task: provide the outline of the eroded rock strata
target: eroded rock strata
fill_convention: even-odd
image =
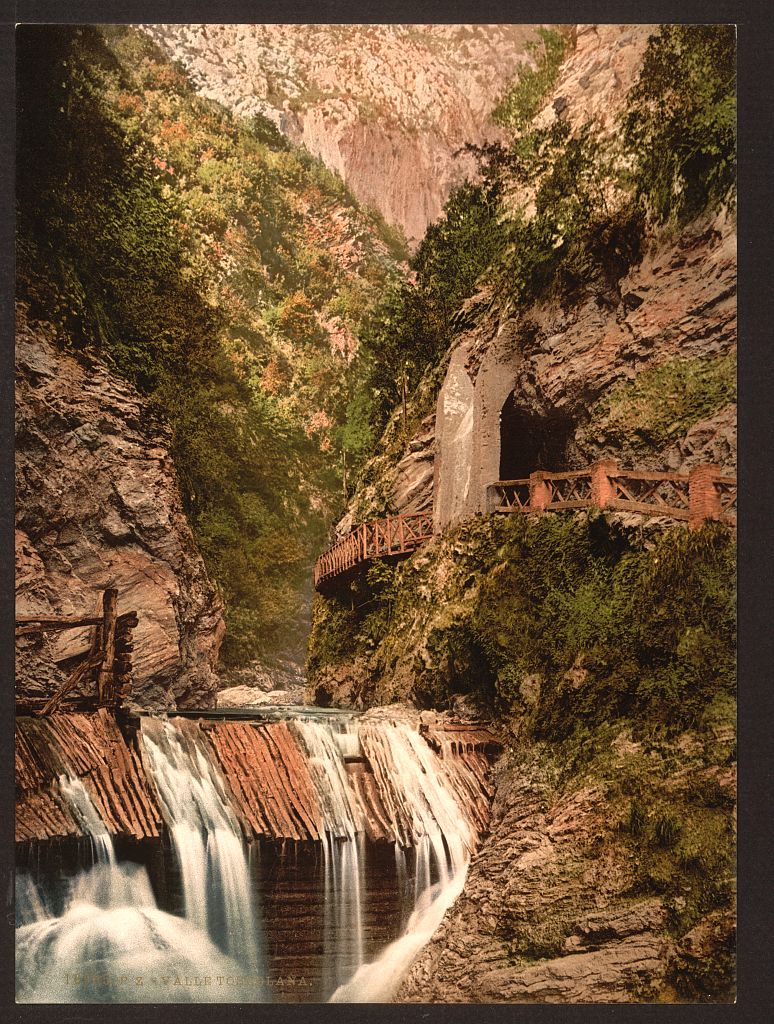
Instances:
[[[102,590],[110,585],[118,589],[118,612],[138,611],[140,621],[135,631],[133,657],[134,701],[144,708],[206,707],[215,703],[217,680],[214,670],[224,630],[221,602],[208,576],[184,513],[170,450],[169,428],[154,420],[140,395],[95,359],[65,352],[49,327],[28,324],[23,308],[19,318],[16,355],[16,614],[91,615],[99,612]],[[17,696],[51,695],[91,643],[88,628],[25,638],[17,644]]]
[[[425,1002],[584,1002],[679,1001],[699,998],[720,1001],[732,999],[735,920],[732,910],[703,912],[703,896],[691,879],[676,887],[669,866],[674,851],[658,847],[649,831],[667,803],[674,808],[702,793],[708,830],[689,837],[703,856],[712,856],[712,828],[727,828],[728,812],[735,799],[735,765],[707,766],[707,758],[725,759],[731,753],[734,731],[725,724],[647,749],[624,732],[610,731],[609,746],[579,775],[570,770],[562,752],[515,745],[498,765],[490,830],[473,859],[464,892],[413,967],[398,993],[398,1000]],[[632,835],[627,816],[630,792],[636,787],[648,794],[651,820],[640,835]],[[733,888],[733,861],[723,863],[719,884]],[[662,895],[653,895],[653,879],[659,878]]]

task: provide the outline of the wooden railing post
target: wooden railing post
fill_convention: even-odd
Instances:
[[[544,479],[545,475],[545,471],[535,471],[530,474],[529,479],[530,511],[542,511],[546,509],[550,503],[551,499],[551,492],[550,488]]]
[[[127,698],[132,693],[132,675],[133,631],[138,621],[135,613],[125,613],[116,620],[115,641],[115,656],[113,677],[114,677],[116,701]]]
[[[722,506],[721,497],[715,484],[715,480],[721,473],[720,467],[715,464],[706,464],[693,467],[689,472],[688,488],[689,494],[689,512],[688,525],[691,530],[699,529],[704,521],[711,520],[719,520],[722,515]]]
[[[104,591],[103,598],[103,617],[101,642],[104,656],[98,674],[98,696],[99,704],[103,706],[114,704],[114,675],[113,670],[115,654],[115,636],[117,613],[117,603],[118,591],[114,588],[109,588]]]
[[[591,467],[591,504],[596,507],[602,509],[609,507],[615,499],[615,488],[610,478],[619,474],[619,467],[616,460],[610,458],[598,460]]]

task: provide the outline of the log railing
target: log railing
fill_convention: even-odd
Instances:
[[[425,512],[390,517],[365,523],[355,528],[346,536],[333,545],[318,558],[314,570],[314,584],[316,588],[362,563],[373,559],[408,554],[433,536],[432,513]]]
[[[48,715],[57,710],[68,695],[89,682],[94,692],[70,700],[73,709],[81,710],[92,707],[104,707],[114,709],[122,699],[130,696],[132,684],[132,632],[139,622],[135,611],[117,615],[118,590],[109,587],[102,594],[102,616],[74,616],[28,615],[16,617],[16,638],[83,627],[93,627],[93,633],[89,650],[57,691],[48,699],[21,699],[19,709],[42,715]]]
[[[585,470],[559,473],[536,471],[524,479],[494,482],[486,490],[486,508],[489,513],[537,512],[566,509],[599,508],[662,516],[686,522],[691,529],[698,529],[706,520],[717,520],[736,527],[737,482],[735,477],[725,476],[717,465],[698,465],[685,474],[621,469],[614,460],[601,460]]]

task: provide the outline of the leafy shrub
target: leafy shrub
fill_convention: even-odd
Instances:
[[[675,846],[682,830],[682,826],[678,819],[673,815],[669,813],[664,813],[656,817],[654,824],[654,839],[657,845],[663,847],[670,848]]]
[[[626,825],[626,830],[633,836],[641,836],[645,831],[647,824],[647,813],[645,808],[639,800],[636,799],[631,802],[628,819]]]
[[[341,663],[354,655],[358,629],[361,619],[356,610],[348,606],[337,598],[323,598],[319,595],[315,595],[313,603],[312,624],[307,665],[307,674],[311,679],[325,666]]]
[[[501,203],[497,218],[502,241],[488,275],[497,303],[506,307],[524,307],[540,299],[556,297],[566,304],[575,301],[593,281],[600,279],[603,286],[612,287],[641,259],[645,215],[640,203],[628,201],[618,185],[613,141],[601,142],[594,122],[587,122],[574,132],[567,121],[557,120],[545,127],[525,126],[506,148],[499,143],[465,148],[477,158],[484,188],[493,201]],[[617,196],[615,204],[609,204],[611,192]]]
[[[566,36],[554,29],[539,28],[538,39],[527,44],[527,49],[536,64],[534,68],[525,63],[519,68],[516,79],[498,102],[492,113],[492,118],[497,124],[515,134],[523,129],[538,112],[545,97],[555,84],[567,46]]]
[[[367,316],[360,332],[360,347],[353,368],[353,375],[356,380],[356,404],[350,408],[354,437],[362,436],[366,421],[370,437],[378,437],[394,407],[401,401],[404,380],[409,394],[415,389],[426,369],[436,363],[447,350],[453,335],[453,318],[461,303],[472,294],[480,277],[498,259],[505,237],[499,222],[499,201],[485,185],[477,185],[466,181],[452,192],[444,207],[444,215],[430,226],[410,263],[414,284],[397,279]],[[359,456],[364,446],[356,444],[351,454]]]
[[[639,79],[630,94],[623,124],[625,147],[635,157],[634,182],[638,194],[645,198],[655,220],[685,223],[707,208],[730,200],[735,183],[736,119],[736,33],[734,25],[670,25],[662,25],[660,32],[649,41]]]
[[[733,693],[735,684],[735,609],[733,537],[725,527],[711,523],[694,533],[678,528],[662,535],[652,551],[640,550],[602,517],[581,518],[556,516],[532,523],[515,517],[499,525],[502,541],[497,566],[484,577],[470,627],[496,676],[497,697],[503,710],[520,707],[519,682],[535,672],[544,679],[535,726],[536,734],[555,739],[569,736],[580,723],[597,726],[624,716],[677,728],[697,723],[714,694]]]

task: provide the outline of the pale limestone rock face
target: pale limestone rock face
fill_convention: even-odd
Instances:
[[[546,114],[553,117],[561,116],[569,121],[573,128],[579,128],[586,120],[595,119],[603,133],[616,131],[616,120],[623,109],[627,92],[634,84],[639,73],[644,53],[649,37],[658,32],[658,24],[587,24],[577,26],[575,49],[562,69]]]
[[[452,187],[475,169],[470,158],[454,155],[467,142],[480,143],[500,136],[489,115],[526,55],[525,45],[535,31],[535,25],[417,25],[147,25],[142,27],[172,57],[182,62],[198,90],[243,116],[263,112],[295,142],[303,144],[344,179],[362,203],[379,209],[390,223],[402,225],[410,242],[418,242],[430,222],[437,219]]]
[[[217,696],[217,708],[274,706],[280,705],[284,706],[299,705],[304,703],[304,685],[288,689],[275,689],[268,691],[255,687],[240,685],[220,690]]]
[[[429,418],[411,441],[407,452],[397,464],[392,480],[392,487],[390,495],[391,505],[403,514],[417,513],[426,511],[432,506],[432,486],[434,466],[435,434],[433,422]]]
[[[152,421],[140,395],[95,359],[82,360],[62,351],[46,327],[28,324],[22,309],[17,333],[16,448],[17,496],[17,614],[97,615],[104,587],[118,587],[118,612],[136,611],[140,620],[133,634],[134,701],[142,707],[206,707],[214,703],[217,681],[214,669],[224,630],[221,602],[207,573],[185,516],[169,450],[170,428]],[[17,643],[17,690],[46,695],[69,674],[69,660],[87,651],[91,632],[81,628]]]
[[[667,468],[684,470],[700,463],[713,463],[735,472],[737,459],[737,407],[733,404],[727,406],[712,416],[695,424],[687,432],[685,436],[664,453],[664,462]]]

